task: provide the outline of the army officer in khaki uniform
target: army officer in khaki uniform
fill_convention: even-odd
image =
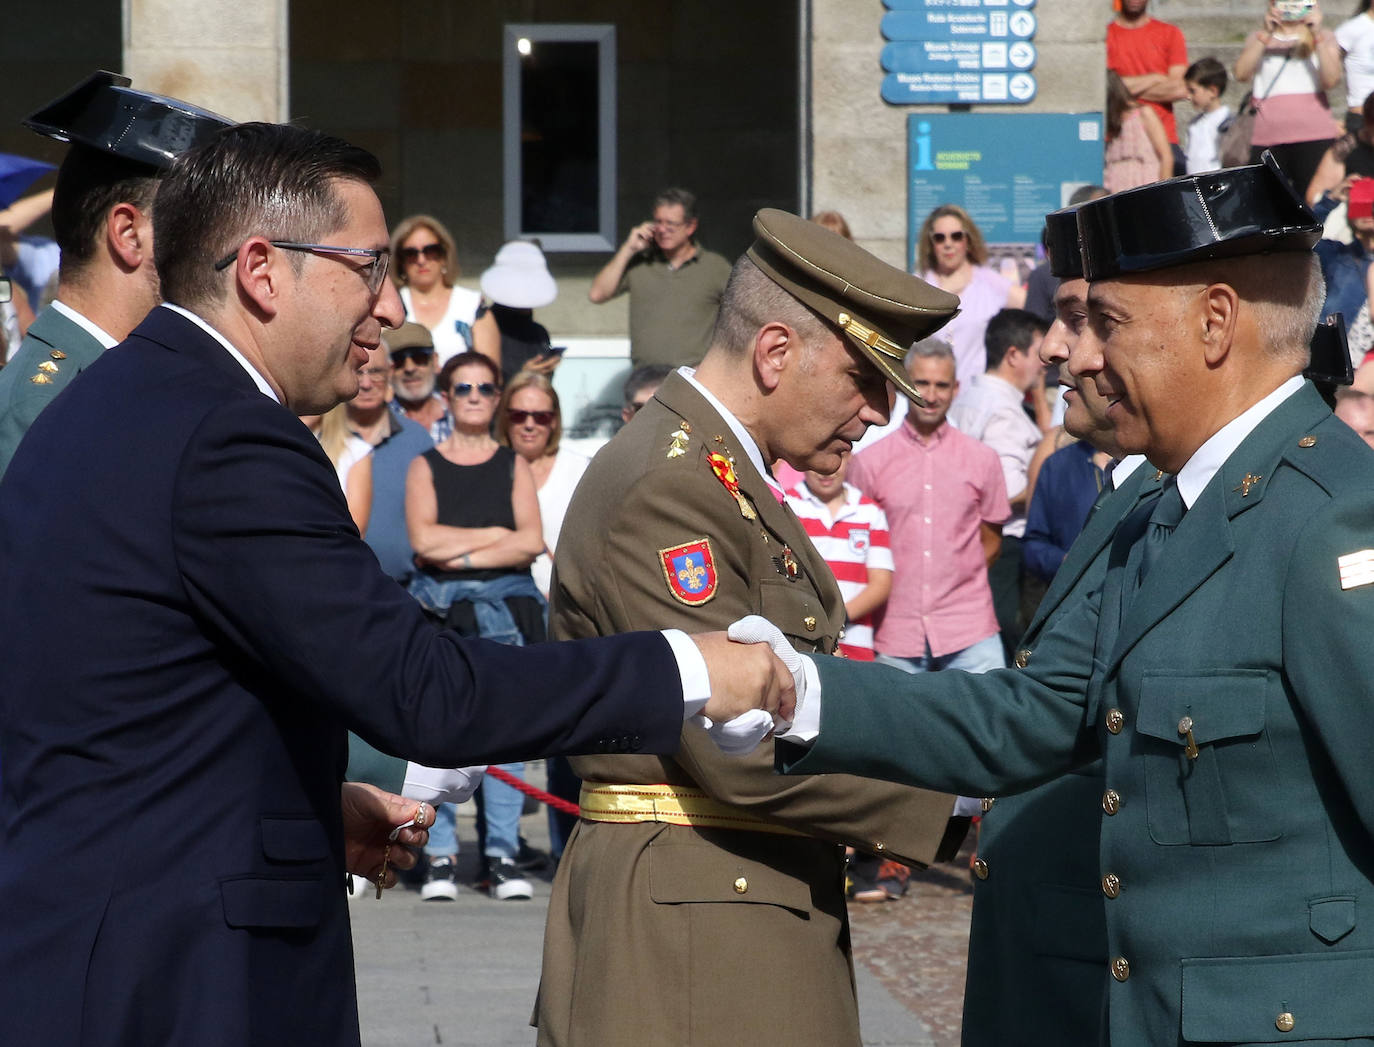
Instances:
[[[688,726],[675,757],[608,756],[573,760],[584,783],[581,820],[566,849],[551,899],[536,1020],[540,1044],[550,1047],[783,1044],[793,1047],[857,1047],[860,1040],[843,885],[843,845],[926,864],[961,837],[950,796],[836,775],[788,780],[773,775],[771,741],[746,758],[723,756],[699,727]],[[906,346],[942,326],[957,308],[957,299],[879,261],[849,241],[787,213],[765,209],[755,219],[756,242],[733,269],[708,354],[693,376],[671,374],[645,409],[592,461],[565,520],[555,565],[552,629],[559,638],[588,637],[651,627],[720,628],[749,613],[765,615],[801,650],[831,654],[845,622],[836,583],[769,476],[767,464],[781,457],[798,468],[832,472],[869,425],[885,422],[890,406],[888,379],[908,384],[900,363]]]

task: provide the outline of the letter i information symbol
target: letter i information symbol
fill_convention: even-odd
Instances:
[[[931,124],[927,121],[921,121],[917,126],[918,133],[915,139],[917,154],[913,170],[924,171],[931,171],[935,170],[931,157]]]

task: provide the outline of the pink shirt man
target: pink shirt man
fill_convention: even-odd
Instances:
[[[1012,515],[997,453],[944,422],[924,441],[910,425],[904,425],[855,457],[848,478],[883,508],[888,520],[895,570],[892,591],[875,633],[875,649],[884,654],[918,659],[928,651],[936,658],[955,653],[998,633],[980,534],[980,524],[1001,525]]]

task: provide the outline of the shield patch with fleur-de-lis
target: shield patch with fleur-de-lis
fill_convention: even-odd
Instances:
[[[658,551],[669,590],[675,599],[690,606],[699,606],[711,600],[716,593],[718,578],[709,539],[700,538],[693,541]]]

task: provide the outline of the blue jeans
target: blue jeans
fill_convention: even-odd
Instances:
[[[931,655],[928,643],[924,655],[916,658],[882,654],[875,655],[877,661],[914,675],[918,673],[955,669],[976,673],[983,673],[995,668],[1005,668],[1005,661],[1000,635],[996,634],[959,651],[937,657]]]

